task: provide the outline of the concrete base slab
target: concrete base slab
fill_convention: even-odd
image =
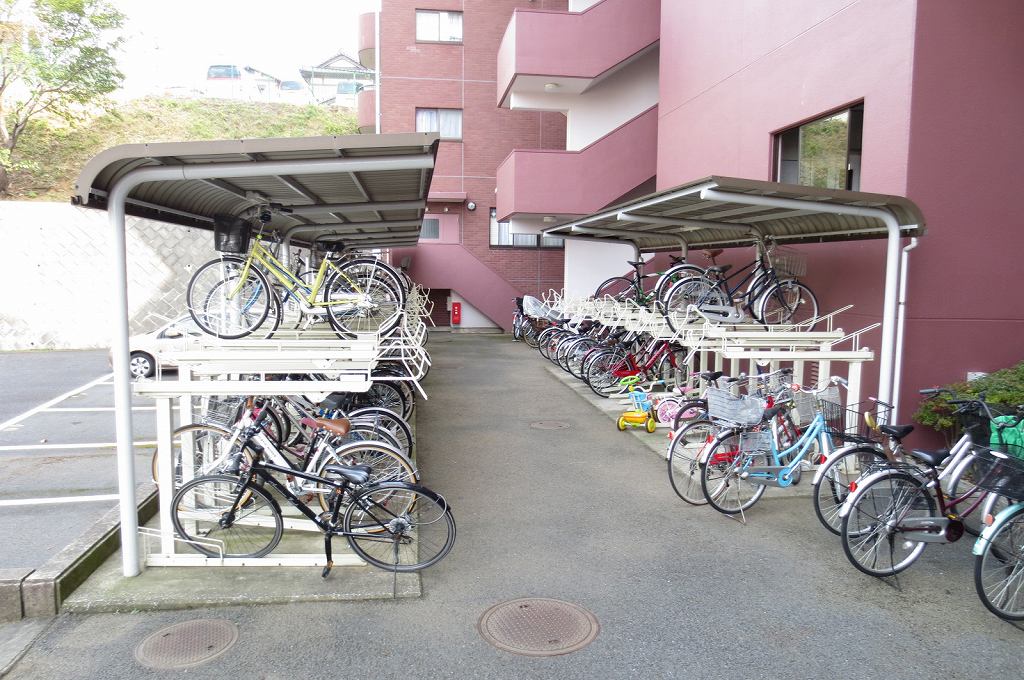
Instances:
[[[370,567],[338,567],[325,579],[320,577],[320,567],[148,567],[138,576],[126,579],[122,574],[119,551],[98,568],[62,605],[62,611],[72,613],[122,612],[156,610],[179,610],[215,606],[233,606],[257,603],[271,604],[404,598],[412,598],[421,596],[421,582],[418,574],[399,574],[396,582],[394,574]]]
[[[48,618],[33,618],[4,624],[0,624],[0,676],[5,675],[24,654],[52,621]]]
[[[21,619],[23,614],[21,589],[23,580],[32,573],[32,569],[20,568],[22,569],[0,569],[0,622],[16,621]]]

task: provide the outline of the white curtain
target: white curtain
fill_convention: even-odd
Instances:
[[[440,14],[436,12],[424,11],[418,11],[416,14],[416,40],[435,41],[439,39],[440,18]]]
[[[438,109],[416,109],[416,132],[435,132],[439,130],[438,119]]]
[[[439,109],[439,127],[434,129],[439,131],[442,138],[451,139],[462,139],[462,111],[455,109]]]
[[[443,12],[441,15],[439,39],[443,41],[461,42],[463,38],[462,25],[463,14],[455,12]]]

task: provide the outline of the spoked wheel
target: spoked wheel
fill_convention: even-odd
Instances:
[[[735,433],[728,433],[719,437],[712,446],[701,469],[701,480],[702,490],[709,505],[723,514],[737,514],[753,506],[763,495],[766,489],[765,485],[742,478],[744,471],[750,467],[767,465],[767,455],[759,452],[743,452],[739,450],[739,435]]]
[[[983,550],[975,559],[975,586],[982,603],[995,615],[1005,620],[1016,621],[1024,620],[1024,505],[1001,524],[985,542]]]
[[[808,286],[795,280],[785,280],[770,288],[762,295],[756,306],[757,319],[764,325],[785,324],[798,324],[811,321],[817,318],[819,309],[816,298]],[[809,324],[804,328],[809,331],[813,329],[813,324]]]
[[[366,392],[356,394],[352,402],[353,408],[372,407],[384,408],[407,417],[406,413],[411,414],[411,408],[407,409],[407,400],[402,390],[390,381],[385,382],[373,382]]]
[[[186,293],[188,311],[198,326],[206,333],[225,339],[237,339],[251,334],[263,324],[271,310],[273,294],[264,274],[254,267],[245,268],[245,260],[239,257],[224,256],[219,259],[207,262],[195,272],[189,282]]]
[[[587,368],[586,379],[593,392],[599,396],[607,398],[616,393],[623,390],[619,385],[619,379],[614,373],[614,369],[622,363],[624,356],[618,352],[608,351],[595,357]]]
[[[839,512],[850,493],[851,482],[855,481],[866,467],[872,464],[885,461],[884,455],[873,447],[858,447],[837,456],[825,464],[817,473],[817,482],[814,486],[813,503],[816,516],[824,527],[833,534],[839,535],[841,530],[841,519]]]
[[[343,529],[354,552],[371,565],[391,571],[402,572],[415,572],[429,567],[444,558],[454,545],[456,530],[454,519],[445,500],[424,487],[395,483],[385,483],[368,488],[350,502],[343,518]]]
[[[726,306],[730,304],[728,296],[715,281],[701,277],[692,277],[683,279],[675,283],[664,295],[663,308],[667,324],[673,331],[677,331],[687,314],[688,305],[717,305]]]
[[[921,519],[935,516],[935,502],[929,490],[922,481],[906,473],[893,472],[858,488],[849,502],[850,506],[841,523],[841,536],[844,553],[853,565],[866,574],[877,577],[891,576],[900,573],[913,564],[926,547],[926,543],[914,540],[914,534],[922,530],[907,525],[908,520]]]
[[[682,500],[694,505],[706,505],[707,501],[702,490],[700,460],[701,454],[712,442],[715,429],[710,421],[703,420],[691,423],[674,432],[668,455],[668,469],[670,482],[674,491]]]
[[[283,522],[279,508],[267,493],[254,486],[246,487],[241,503],[235,504],[239,489],[240,478],[223,475],[212,475],[197,478],[183,485],[173,498],[171,518],[175,530],[181,538],[190,541],[189,546],[206,556],[221,557],[220,546],[223,550],[223,557],[262,557],[271,552],[280,541],[283,531]]]
[[[601,283],[595,291],[594,296],[597,299],[609,297],[619,301],[634,300],[636,297],[636,292],[630,279],[623,277],[613,277]]]
[[[419,482],[415,468],[410,461],[396,449],[377,442],[363,441],[345,444],[326,453],[315,463],[317,474],[321,477],[325,476],[325,466],[330,465],[367,465],[371,467],[369,482],[372,483],[397,481],[412,484]],[[328,510],[327,495],[331,489],[326,486],[318,487],[318,499],[324,510]]]
[[[327,307],[327,314],[330,322],[339,334],[370,333],[386,334],[396,328],[401,320],[402,299],[399,293],[385,280],[375,277],[352,277],[343,272],[339,272],[326,281],[323,300]]]

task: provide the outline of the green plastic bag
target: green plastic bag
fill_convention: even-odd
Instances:
[[[991,430],[990,444],[993,449],[1006,452],[1018,458],[1024,459],[1024,421],[1019,422],[1015,427],[996,428],[996,423],[1010,423],[1017,419],[1013,416],[999,416],[994,418]]]

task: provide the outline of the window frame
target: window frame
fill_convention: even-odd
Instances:
[[[419,236],[419,240],[434,241],[441,241],[441,219],[434,217],[428,217],[424,216]],[[437,227],[437,236],[425,236],[425,231],[426,223],[429,221],[434,222]]]
[[[443,135],[439,138],[443,141],[460,142],[463,140],[463,133],[464,109],[445,107],[415,107],[414,114],[414,130],[417,132],[436,132],[441,135],[441,111],[457,111],[459,114],[459,137],[447,137]],[[421,130],[418,125],[419,115],[420,111],[433,111],[437,118],[437,130]]]
[[[415,42],[425,44],[456,45],[464,45],[464,12],[456,10],[445,10],[422,8],[418,8],[414,10],[414,24]],[[442,40],[440,37],[440,23],[442,14],[456,14],[460,16],[460,38],[457,40]],[[437,39],[426,39],[420,37],[419,28],[419,18],[421,14],[432,14],[438,17],[438,35]]]
[[[773,131],[771,135],[771,173],[772,181],[812,187],[799,183],[799,164],[801,160],[799,146],[797,148],[797,182],[786,182],[783,178],[782,163],[786,160],[783,156],[784,137],[795,132],[799,141],[799,131],[805,127],[845,113],[847,117],[847,132],[845,165],[846,173],[842,189],[847,190],[859,191],[862,166],[864,100],[856,100],[842,106],[803,120],[793,125]],[[853,130],[858,133],[859,139],[854,140]],[[851,162],[856,157],[856,163]]]

